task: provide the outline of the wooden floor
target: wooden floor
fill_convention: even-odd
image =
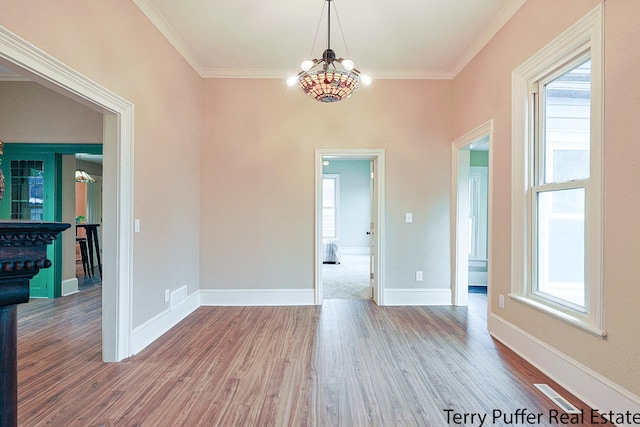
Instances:
[[[100,284],[88,284],[79,294],[54,300],[36,300],[19,306],[19,425],[28,427],[47,426],[418,426],[480,425],[478,421],[458,423],[446,419],[445,409],[488,416],[485,425],[509,425],[502,419],[490,423],[494,409],[510,415],[519,409],[545,414],[540,423],[520,425],[559,425],[547,423],[548,412],[559,408],[534,388],[532,383],[548,383],[579,407],[583,405],[505,347],[490,338],[486,330],[486,295],[471,294],[471,307],[379,307],[366,300],[326,300],[323,306],[279,307],[202,307],[142,352],[118,364],[101,362]]]

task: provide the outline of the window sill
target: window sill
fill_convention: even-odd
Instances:
[[[580,329],[595,336],[603,339],[607,337],[607,331],[596,327],[584,319],[570,314],[533,299],[520,295],[510,293],[509,297],[515,301],[521,303],[530,307]]]

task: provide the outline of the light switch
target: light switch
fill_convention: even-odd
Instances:
[[[140,219],[135,219],[134,224],[134,229],[136,233],[139,233],[140,231]]]
[[[412,223],[412,213],[406,213],[405,216],[405,222],[408,223]]]

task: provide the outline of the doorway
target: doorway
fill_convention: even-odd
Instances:
[[[486,294],[489,299],[491,286],[491,262],[488,249],[491,236],[491,224],[489,220],[491,213],[492,178],[491,169],[491,144],[494,124],[490,121],[454,141],[452,145],[452,260],[453,305],[469,306],[469,292]]]
[[[316,200],[315,303],[321,305],[325,295],[325,274],[328,279],[339,275],[341,266],[345,266],[343,276],[349,281],[348,275],[355,275],[362,288],[360,298],[372,299],[379,305],[383,304],[384,285],[383,268],[384,237],[384,150],[317,149],[316,154],[316,181],[315,192]],[[348,186],[355,192],[360,193],[359,200],[349,200],[359,205],[351,214],[358,215],[359,219],[349,224],[347,229],[347,216],[336,214],[347,200],[341,200],[339,188],[345,185],[346,170],[351,170]],[[365,188],[368,193],[366,198],[362,193]],[[341,298],[340,294],[335,294],[331,298]],[[366,222],[361,221],[364,216],[369,217]],[[366,205],[362,203],[362,199],[366,199]],[[322,218],[334,218],[327,221]],[[323,201],[323,195],[328,197]]]
[[[103,201],[104,211],[103,270],[102,305],[103,329],[102,358],[107,362],[119,361],[133,355],[131,339],[132,332],[131,291],[133,276],[133,254],[132,250],[133,228],[133,134],[134,105],[106,89],[17,36],[0,25],[0,65],[10,69],[27,79],[31,80],[103,113],[104,178],[104,190]]]
[[[372,295],[370,266],[371,248],[370,240],[371,236],[371,160],[323,159],[323,213],[322,217],[323,225],[323,299],[371,299]]]

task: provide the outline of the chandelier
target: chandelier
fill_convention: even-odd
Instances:
[[[372,81],[371,77],[354,68],[354,63],[351,59],[337,58],[335,52],[330,48],[331,36],[331,0],[326,0],[328,5],[327,28],[327,48],[323,53],[321,58],[303,61],[301,65],[302,71],[286,80],[288,86],[292,87],[297,85],[305,93],[317,101],[326,103],[339,101],[348,98],[359,89],[360,84],[369,86]]]
[[[83,169],[80,166],[80,155],[76,154],[76,160],[75,181],[77,182],[94,183],[96,182],[94,178],[90,175]]]

